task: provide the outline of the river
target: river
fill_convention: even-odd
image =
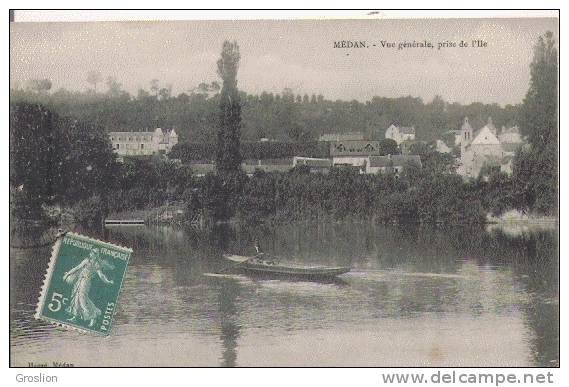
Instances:
[[[413,225],[386,226],[363,223],[342,223],[332,224],[296,223],[271,227],[220,226],[210,231],[164,227],[131,226],[108,228],[100,231],[82,230],[85,234],[134,248],[122,291],[111,336],[106,338],[67,331],[32,318],[51,248],[20,248],[28,243],[48,238],[45,229],[12,230],[10,265],[10,360],[12,366],[65,362],[80,366],[518,366],[557,366],[559,362],[559,313],[558,228],[511,227],[507,228],[429,227]],[[250,254],[256,238],[265,251],[297,263],[349,265],[353,270],[334,283],[326,283],[254,278],[224,270],[223,253]]]

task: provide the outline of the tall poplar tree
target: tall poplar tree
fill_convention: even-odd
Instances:
[[[218,74],[221,78],[223,82],[220,98],[220,106],[216,161],[216,165],[218,172],[222,174],[239,171],[241,166],[240,140],[241,130],[241,108],[237,86],[237,75],[240,57],[238,42],[234,42],[225,41],[222,48],[221,57],[217,62],[218,70]]]
[[[519,196],[520,207],[539,213],[552,214],[557,213],[558,181],[557,159],[558,155],[558,61],[556,44],[552,33],[548,32],[540,37],[534,49],[534,56],[530,68],[530,86],[526,95],[520,112],[522,133],[526,136],[530,147],[519,152],[514,160],[513,172],[514,186]]]
[[[528,138],[528,142],[539,151],[545,151],[550,146],[557,147],[558,91],[558,61],[556,44],[552,32],[547,32],[544,36],[540,36],[538,42],[534,48],[534,56],[530,68],[530,86],[523,102],[521,113],[522,117],[521,128],[523,132]]]

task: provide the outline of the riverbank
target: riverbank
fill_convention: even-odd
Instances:
[[[499,216],[493,216],[489,213],[486,218],[486,223],[491,224],[509,224],[513,223],[528,224],[537,224],[535,225],[544,224],[542,225],[557,224],[558,222],[558,218],[552,216],[548,216],[536,214],[529,214],[516,210],[510,210]]]

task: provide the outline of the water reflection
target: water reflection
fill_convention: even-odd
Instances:
[[[33,311],[51,248],[11,249],[11,348],[13,365],[26,365],[30,362],[66,361],[81,365],[251,366],[260,365],[482,366],[556,366],[559,360],[559,319],[557,230],[526,230],[516,235],[500,229],[462,228],[433,228],[414,226],[376,226],[368,224],[322,224],[296,223],[271,228],[222,225],[206,233],[166,227],[120,227],[102,230],[77,230],[96,237],[132,247],[135,251],[125,279],[112,336],[102,345],[99,338],[63,331],[33,319]],[[228,273],[213,275],[226,267],[221,253],[251,254],[254,240],[258,240],[267,252],[298,262],[350,266],[354,269],[339,282],[321,283],[258,278]],[[45,230],[17,230],[11,239],[29,241],[45,234]]]
[[[223,349],[221,366],[233,367],[237,365],[237,340],[240,334],[240,329],[238,312],[236,304],[239,293],[239,286],[235,280],[226,280],[221,284],[218,300],[221,324],[221,337]]]

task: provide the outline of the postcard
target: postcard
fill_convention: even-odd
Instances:
[[[558,173],[559,137],[559,15],[557,11],[481,17],[479,12],[419,16],[397,17],[375,11],[358,18],[247,18],[199,20],[23,22],[10,22],[10,365],[14,367],[173,367],[559,367],[559,208]]]

